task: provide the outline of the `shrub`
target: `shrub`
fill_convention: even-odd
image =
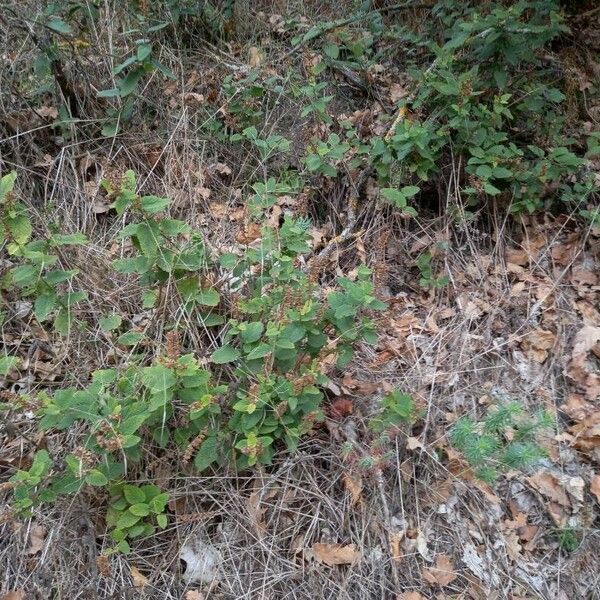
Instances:
[[[315,259],[303,269],[301,257],[309,252],[307,222],[286,218],[279,229],[264,226],[259,246],[247,248],[241,255],[210,256],[201,236],[183,222],[163,216],[169,199],[137,195],[135,175],[128,171],[118,186],[103,182],[118,214],[130,213],[135,218],[117,236],[132,239],[131,255],[113,262],[119,273],[138,275],[145,308],[154,307],[167,284],[176,286],[188,317],[207,326],[224,323],[223,313],[230,315],[221,337],[221,345],[210,355],[210,362],[200,360],[192,353],[183,353],[177,330],[169,331],[164,353],[148,365],[135,353],[122,368],[94,371],[89,385],[83,389],[67,388],[29,398],[10,399],[15,406],[25,403],[36,410],[41,431],[72,429],[77,423],[85,432],[83,444],[64,457],[62,469],[46,450],[38,451],[30,469],[17,472],[11,481],[15,487],[15,509],[22,512],[87,486],[107,488],[111,497],[107,518],[117,550],[126,551],[129,539],[166,525],[163,511],[167,496],[154,486],[136,488],[126,483],[128,468],[142,460],[151,446],[176,449],[182,467],[191,459],[198,473],[214,464],[242,469],[258,464],[269,464],[278,448],[296,449],[299,439],[323,418],[321,389],[331,368],[347,364],[358,341],[373,343],[378,339],[370,314],[387,308],[374,294],[370,270],[360,266],[354,279],[338,277],[336,287],[325,296],[318,285],[319,261]],[[30,242],[31,230],[24,206],[15,202],[11,194],[13,175],[2,179],[4,219],[14,257],[24,263],[11,269],[12,281],[28,281],[23,291],[39,305],[39,296],[49,294],[44,266],[52,261],[43,253],[43,262],[30,269],[31,247],[42,248],[37,241]],[[122,319],[114,315],[100,318],[99,325],[106,330],[119,329]],[[142,334],[132,331],[119,336],[117,343],[136,345]],[[52,237],[43,246],[45,251],[58,241],[83,242],[76,236]],[[57,317],[73,303],[56,292]],[[214,284],[219,270],[219,280],[229,282],[219,292]],[[31,279],[17,275],[26,267]],[[14,363],[7,357],[5,371]]]

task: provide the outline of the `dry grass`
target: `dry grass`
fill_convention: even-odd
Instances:
[[[251,473],[174,474],[170,463],[149,455],[133,474],[139,482],[155,479],[171,494],[169,528],[137,544],[131,555],[100,558],[108,544],[103,517],[103,498],[85,494],[39,510],[26,522],[8,518],[0,527],[0,594],[23,589],[27,598],[168,598],[197,598],[258,599],[396,599],[403,592],[417,591],[427,598],[600,598],[600,565],[597,560],[598,508],[589,495],[574,522],[583,542],[571,555],[560,549],[544,498],[532,488],[524,474],[511,473],[493,489],[471,480],[465,466],[447,454],[447,431],[458,415],[481,415],[494,397],[519,399],[529,411],[544,407],[556,416],[558,434],[566,420],[560,408],[574,386],[565,374],[574,336],[584,322],[576,303],[599,304],[598,286],[580,286],[571,276],[574,265],[597,270],[600,258],[597,234],[576,229],[572,216],[532,218],[518,225],[492,209],[471,225],[433,214],[407,223],[367,202],[358,213],[355,235],[331,254],[331,272],[349,272],[362,260],[373,266],[385,258],[381,292],[392,296],[378,347],[364,347],[346,375],[338,372],[336,382],[353,402],[354,413],[340,421],[330,420],[290,456],[280,456],[272,467]],[[67,266],[81,268],[76,285],[89,293],[80,317],[95,325],[98,316],[117,312],[148,332],[155,343],[146,348],[149,357],[160,350],[165,328],[174,324],[184,331],[186,348],[203,357],[217,347],[221,332],[201,331],[188,320],[175,299],[153,315],[141,308],[138,285],[130,277],[107,276],[110,262],[124,250],[113,240],[123,221],[98,211],[100,177],[115,177],[129,167],[138,173],[142,191],[173,198],[173,213],[204,233],[209,247],[222,250],[233,245],[242,223],[234,215],[248,196],[250,183],[268,172],[253,156],[216,141],[202,128],[215,116],[185,104],[189,74],[200,70],[206,90],[227,75],[245,72],[244,55],[207,47],[178,53],[164,46],[160,58],[176,73],[177,81],[165,91],[164,81],[150,80],[128,131],[112,141],[93,136],[92,120],[102,113],[95,98],[80,93],[80,107],[94,117],[62,132],[32,114],[18,94],[0,94],[2,115],[23,114],[27,124],[1,123],[0,166],[19,170],[19,195],[30,205],[40,232],[58,225],[63,233],[84,231],[91,243],[61,258]],[[11,300],[1,333],[7,353],[24,356],[41,341],[52,347],[11,388],[30,393],[68,385],[85,385],[93,369],[122,364],[128,359],[96,325],[58,339],[16,312]],[[345,441],[365,451],[369,441],[367,424],[384,390],[395,387],[412,392],[423,412],[417,426],[389,443],[393,458],[382,477],[342,460]],[[41,441],[31,415],[10,415],[10,427],[0,428],[0,481],[7,479]],[[113,4],[103,2],[98,29],[92,33],[98,59],[80,56],[68,66],[72,74],[86,73],[92,81],[108,81],[114,62]],[[216,548],[223,558],[215,584],[186,584],[179,558],[180,547],[192,537]],[[346,217],[338,188],[316,190],[310,210],[317,225],[329,235],[340,232]],[[424,247],[437,248],[436,265],[452,277],[449,286],[433,294],[420,288],[414,258]],[[592,467],[568,445],[553,441],[547,468],[588,480]],[[362,556],[355,565],[327,566],[315,559],[314,543],[354,544]],[[268,113],[267,132],[295,132],[300,127],[299,102],[288,98]],[[507,522],[514,517],[515,505],[538,530],[531,547],[516,554]],[[423,573],[441,553],[449,556],[457,576],[444,590],[424,581]],[[525,341],[538,329],[552,329],[556,340],[543,363],[532,358]],[[338,11],[329,3],[277,2],[276,11],[324,17]],[[4,30],[0,44],[15,49],[14,68],[27,63],[33,50],[21,32]],[[541,242],[521,273],[507,267],[506,249],[531,248],[531,236]],[[75,429],[67,435],[51,435],[43,442],[60,454],[80,443]],[[362,478],[360,499],[353,498],[345,476]],[[43,527],[42,549],[31,552],[32,528]],[[569,245],[574,248],[568,261],[557,261],[554,249]],[[148,579],[145,586],[136,588],[130,572],[133,565]],[[9,89],[16,76],[5,66],[0,74]],[[264,34],[259,23],[248,43],[260,43]],[[221,162],[233,171],[225,176],[214,169]],[[447,204],[460,207],[460,199],[448,192]],[[0,491],[0,508],[7,506],[9,493]],[[420,445],[406,447],[416,437]]]

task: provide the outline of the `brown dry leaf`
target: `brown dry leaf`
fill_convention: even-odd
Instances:
[[[535,489],[548,499],[564,507],[570,507],[571,505],[567,494],[559,479],[553,474],[547,471],[539,471],[528,478],[529,481]]]
[[[593,475],[591,479],[590,485],[590,489],[591,493],[595,496],[598,502],[600,503],[600,475]]]
[[[140,572],[138,568],[132,565],[130,568],[130,575],[131,575],[134,587],[144,587],[148,583],[148,579]]]
[[[584,325],[575,336],[571,360],[568,366],[568,375],[577,382],[580,387],[585,390],[586,396],[589,400],[595,400],[600,394],[600,375],[590,371],[587,364],[588,354],[589,350],[595,350],[595,346],[600,342],[600,327]]]
[[[349,493],[351,498],[351,506],[355,506],[361,502],[362,498],[362,492],[363,486],[362,477],[353,475],[347,472],[344,472],[342,478],[344,485],[346,489]]]
[[[528,334],[524,339],[522,343],[522,347],[526,352],[528,357],[539,363],[543,363],[548,356],[548,350],[554,346],[556,340],[556,336],[552,331],[541,329],[537,329]]]
[[[397,596],[397,600],[426,600],[426,599],[423,595],[416,591],[409,591],[411,592],[406,592],[402,593]]]
[[[354,564],[360,560],[361,555],[354,544],[347,545],[323,543],[314,543],[312,547],[315,559],[319,562],[330,566],[346,564]]]
[[[206,596],[201,592],[197,590],[188,590],[185,595],[185,600],[205,600]]]
[[[249,514],[255,527],[260,535],[265,535],[267,528],[264,518],[264,516],[268,508],[267,506],[261,506],[261,503],[266,500],[273,498],[278,492],[278,488],[273,488],[265,492],[266,491],[260,489],[255,491],[248,496],[247,506]]]
[[[250,223],[242,229],[236,236],[236,241],[241,244],[247,245],[253,242],[261,237],[261,226],[257,223]]]
[[[590,326],[586,325],[576,334],[573,347],[573,353],[572,357],[574,361],[578,355],[586,353],[593,348],[598,341],[600,341],[600,327]]]
[[[96,564],[99,572],[102,576],[106,577],[110,577],[110,568],[109,557],[106,555],[98,555],[96,558]]]
[[[434,567],[427,567],[422,570],[422,578],[431,585],[436,585],[441,587],[445,587],[451,583],[457,578],[452,561],[448,555],[444,554],[439,554],[436,558]]]
[[[526,266],[530,261],[530,257],[526,251],[522,249],[508,248],[505,253],[505,259],[507,263],[514,265],[522,266]]]
[[[194,108],[201,106],[205,103],[205,97],[201,94],[193,92],[189,92],[184,95],[184,102],[185,104]]]
[[[0,595],[0,600],[26,600],[25,591],[23,590],[11,590],[1,596]]]
[[[408,437],[406,447],[407,449],[412,451],[413,450],[419,449],[423,450],[425,447],[423,443],[418,438],[414,437]]]
[[[401,85],[397,83],[393,83],[389,89],[389,98],[391,102],[395,104],[397,102],[408,95],[408,91]]]
[[[511,559],[516,561],[520,559],[522,550],[517,533],[513,529],[505,528],[504,531],[504,538],[505,546],[508,555]]]
[[[57,119],[59,115],[58,111],[55,107],[47,106],[41,106],[43,107],[36,108],[35,111],[39,116],[46,118],[53,119]]]
[[[30,539],[29,537],[30,544],[27,550],[27,554],[34,555],[38,553],[43,549],[46,530],[41,526],[38,525],[33,527],[30,532]]]
[[[249,56],[248,63],[250,67],[254,68],[259,66],[263,63],[265,59],[265,55],[264,51],[259,48],[255,46],[249,47]]]

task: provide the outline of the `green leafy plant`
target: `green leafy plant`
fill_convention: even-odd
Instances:
[[[337,166],[344,158],[350,147],[348,143],[341,140],[339,135],[333,133],[328,136],[327,141],[317,140],[312,149],[306,156],[304,160],[307,168],[309,172],[319,173],[327,177],[334,177],[338,174]]]
[[[134,487],[127,483],[128,469],[142,461],[150,448],[169,449],[180,457],[180,468],[192,461],[197,472],[214,465],[235,464],[239,469],[269,463],[278,449],[294,450],[299,441],[323,416],[322,405],[328,370],[348,363],[358,342],[375,343],[378,337],[370,315],[387,307],[374,294],[371,270],[360,266],[354,278],[340,277],[325,297],[318,286],[318,263],[302,269],[302,255],[310,252],[308,221],[286,218],[280,227],[263,226],[259,246],[249,247],[240,255],[209,256],[200,236],[180,221],[167,218],[168,199],[137,194],[134,172],[127,172],[118,184],[102,183],[117,213],[135,218],[117,236],[131,241],[130,256],[116,260],[113,265],[121,273],[137,274],[144,291],[143,306],[154,308],[163,285],[175,285],[190,316],[199,308],[217,308],[227,300],[209,283],[216,268],[227,274],[230,317],[221,335],[221,344],[203,365],[192,353],[183,354],[176,330],[168,333],[165,352],[148,365],[140,355],[133,355],[121,369],[96,370],[88,387],[59,389],[51,394],[41,392],[27,403],[37,412],[41,431],[64,431],[74,427],[86,433],[82,445],[57,460],[40,450],[30,470],[19,471],[13,478],[17,510],[24,513],[41,503],[91,487],[106,488],[111,496],[106,520],[117,551],[128,551],[129,540],[166,526],[165,495],[154,486]],[[123,324],[120,315],[100,316],[98,324],[103,331],[118,331]],[[116,341],[124,345],[139,343],[141,332],[124,332]],[[15,219],[25,214],[24,208],[11,206],[8,218]],[[283,187],[256,188],[260,194],[279,193]],[[392,426],[394,405],[390,402],[385,417]],[[7,357],[2,363],[7,371],[14,362]],[[19,249],[32,233],[26,235],[15,245]],[[4,195],[12,203],[6,182]]]
[[[122,483],[109,486],[110,501],[107,509],[106,520],[107,524],[111,529],[111,537],[117,543],[114,547],[109,549],[108,553],[118,551],[127,554],[130,550],[129,540],[154,534],[157,526],[163,530],[167,525],[168,521],[165,511],[169,497],[167,493],[161,491],[159,487],[151,484],[139,486]]]
[[[2,227],[0,234],[0,243],[6,243],[7,254],[19,263],[8,270],[1,283],[3,289],[8,290],[18,287],[23,297],[34,299],[34,315],[41,323],[52,316],[55,329],[62,333],[68,333],[74,322],[74,308],[77,303],[87,298],[86,292],[69,290],[70,280],[79,272],[75,269],[66,270],[55,267],[59,261],[60,248],[67,246],[82,245],[87,241],[83,234],[51,234],[46,239],[32,240],[33,229],[25,205],[15,199],[13,190],[16,179],[16,171],[0,178],[0,223]]]
[[[421,276],[419,282],[420,285],[425,288],[438,289],[446,286],[449,282],[449,275],[443,275],[435,276],[432,264],[433,255],[429,252],[424,252],[417,258],[416,263]]]

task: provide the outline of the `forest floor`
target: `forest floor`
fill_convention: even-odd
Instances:
[[[273,464],[240,474],[225,470],[174,473],[167,456],[145,465],[139,480],[152,480],[170,493],[168,527],[136,543],[130,555],[105,555],[103,500],[88,491],[35,511],[31,519],[17,519],[7,512],[0,526],[0,599],[183,598],[187,600],[312,598],[422,600],[462,599],[563,600],[600,597],[600,229],[584,225],[575,213],[507,216],[495,205],[471,221],[456,222],[443,200],[437,200],[410,219],[381,210],[368,200],[378,185],[371,178],[351,237],[336,246],[328,259],[331,273],[348,275],[361,264],[380,265],[380,294],[390,307],[379,321],[377,344],[362,346],[347,368],[333,373],[327,391],[326,420],[301,442],[297,453],[277,455]],[[117,312],[141,330],[157,320],[137,302],[135,284],[105,279],[106,266],[120,251],[113,234],[122,223],[111,210],[99,182],[134,168],[144,192],[172,198],[175,213],[220,249],[251,244],[260,234],[247,219],[243,199],[248,191],[253,158],[206,139],[199,107],[217,91],[224,77],[254,70],[285,79],[288,70],[306,68],[315,58],[307,48],[292,56],[283,44],[265,54],[266,40],[257,34],[246,42],[202,49],[178,60],[177,81],[162,83],[163,97],[153,96],[146,120],[113,138],[66,136],[49,126],[58,113],[55,105],[1,117],[5,121],[0,168],[16,168],[36,195],[27,201],[41,220],[50,206],[62,232],[85,231],[91,242],[74,250],[69,260],[81,269],[78,282],[88,295],[88,313]],[[118,364],[128,352],[116,350],[111,335],[95,330],[60,337],[31,317],[31,303],[6,297],[9,319],[2,325],[3,347],[24,362],[1,383],[6,390],[54,390],[69,382],[86,381],[92,370]],[[506,471],[492,485],[480,481],[448,440],[448,431],[462,414],[479,414],[497,400],[517,400],[530,414],[542,409],[554,416],[554,429],[545,441],[546,457],[531,471]],[[382,469],[360,469],[342,453],[345,442],[361,445],[377,398],[395,388],[411,393],[420,411],[418,420],[393,442],[393,460]],[[30,461],[34,448],[61,448],[78,432],[39,433],[33,413],[24,413],[0,426],[0,508],[9,507],[10,491],[2,483]],[[374,70],[370,83],[377,92],[365,98],[344,71],[335,72],[333,83],[346,89],[332,109],[369,129],[407,93],[408,79],[401,72]],[[337,182],[315,182],[312,243],[315,250],[332,242],[347,217],[342,186]],[[294,103],[270,115],[272,130],[286,131],[300,154],[307,135]],[[429,290],[418,282],[423,275],[415,259],[426,251],[449,283]],[[276,223],[295,200],[283,195],[270,213]],[[275,40],[282,18],[272,13],[264,18]],[[600,99],[587,110],[598,117]],[[222,119],[234,119],[222,104]],[[600,178],[600,163],[591,166]]]

